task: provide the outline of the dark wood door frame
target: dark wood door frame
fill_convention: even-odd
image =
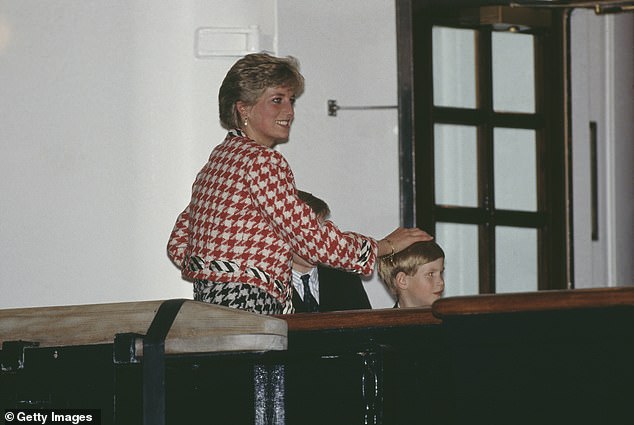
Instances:
[[[563,143],[538,143],[538,156],[548,159],[538,166],[537,179],[549,187],[548,194],[540,193],[538,203],[540,211],[547,208],[546,214],[537,213],[537,220],[543,223],[538,231],[539,289],[573,288],[572,276],[571,163],[568,110],[569,110],[568,59],[568,11],[562,10],[556,14],[557,36],[549,39],[547,44],[539,45],[542,53],[535,58],[536,62],[557,61],[557,65],[563,72],[555,76],[536,73],[537,82],[544,85],[548,93],[561,93],[546,101],[538,96],[536,100],[538,111],[545,121],[545,127],[551,140],[559,140]],[[397,53],[398,69],[398,98],[400,185],[400,201],[401,223],[405,226],[417,226],[433,233],[438,213],[447,214],[452,211],[429,211],[429,206],[434,204],[434,167],[416,167],[417,158],[433,157],[433,143],[421,143],[433,135],[431,124],[432,105],[430,89],[432,85],[432,62],[415,61],[424,51],[431,52],[431,38],[423,33],[413,24],[421,19],[420,11],[431,6],[446,5],[450,2],[433,0],[396,0]],[[495,292],[495,257],[486,255],[478,260],[488,266],[480,267],[480,292]],[[489,252],[494,248],[493,232],[487,231],[485,223],[480,229],[479,244]],[[482,1],[454,1],[455,7],[502,4],[509,2]],[[491,201],[479,195],[481,204],[485,209]],[[478,70],[486,75],[490,70]]]

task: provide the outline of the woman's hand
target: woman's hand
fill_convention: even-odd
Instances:
[[[416,242],[423,241],[428,241],[434,238],[426,232],[418,228],[407,228],[399,227],[384,238],[378,241],[378,255],[379,257],[393,254],[399,252]]]

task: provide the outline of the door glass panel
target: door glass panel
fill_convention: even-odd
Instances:
[[[434,144],[435,176],[435,204],[473,207],[477,207],[477,133],[476,128],[471,126],[449,125],[436,124],[434,128],[435,140]]]
[[[534,41],[532,35],[507,32],[492,32],[493,107],[495,111],[535,113],[534,59]]]
[[[537,192],[535,130],[496,128],[494,132],[494,167],[495,189],[495,204],[497,209],[532,211],[537,211]]]
[[[496,293],[526,292],[538,290],[537,261],[537,229],[531,229],[497,226],[496,231]]]
[[[434,26],[432,30],[433,76],[434,105],[439,106],[471,108],[475,108],[476,104],[475,51],[475,31]]]
[[[436,226],[437,233],[435,239],[445,252],[445,291],[443,296],[471,295],[475,295],[479,293],[478,249],[478,229],[477,225],[442,223],[438,222]]]

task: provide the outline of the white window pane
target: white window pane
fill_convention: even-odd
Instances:
[[[534,130],[495,128],[494,133],[494,167],[495,189],[495,203],[496,209],[531,211],[537,211],[537,194],[536,157],[535,134]]]
[[[537,264],[537,230],[520,228],[506,227],[496,227],[496,293],[528,292],[538,290]]]
[[[477,132],[475,127],[451,125],[435,125],[434,129],[435,139],[434,151],[435,171],[435,204],[473,207],[477,207]]]
[[[534,40],[532,35],[507,32],[492,32],[493,108],[497,111],[535,113],[534,63]]]
[[[475,108],[476,104],[475,51],[475,31],[471,30],[449,28],[436,26],[432,28],[433,75],[434,105],[441,106],[471,108]]]
[[[436,228],[437,233],[435,237],[436,242],[442,247],[445,253],[445,289],[444,296],[475,295],[479,294],[478,245],[478,230],[477,225],[473,225],[446,223],[437,223]]]

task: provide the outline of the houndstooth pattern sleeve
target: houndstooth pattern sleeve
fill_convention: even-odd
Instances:
[[[374,239],[352,232],[343,232],[331,222],[320,223],[311,208],[298,198],[293,175],[289,165],[278,151],[270,151],[270,155],[259,155],[252,164],[249,173],[251,185],[250,190],[255,203],[270,224],[292,248],[293,252],[310,261],[366,275],[371,274],[376,260],[377,244]]]
[[[181,269],[184,260],[188,246],[189,234],[189,208],[186,208],[178,217],[169,239],[167,247],[168,255],[172,262]]]

